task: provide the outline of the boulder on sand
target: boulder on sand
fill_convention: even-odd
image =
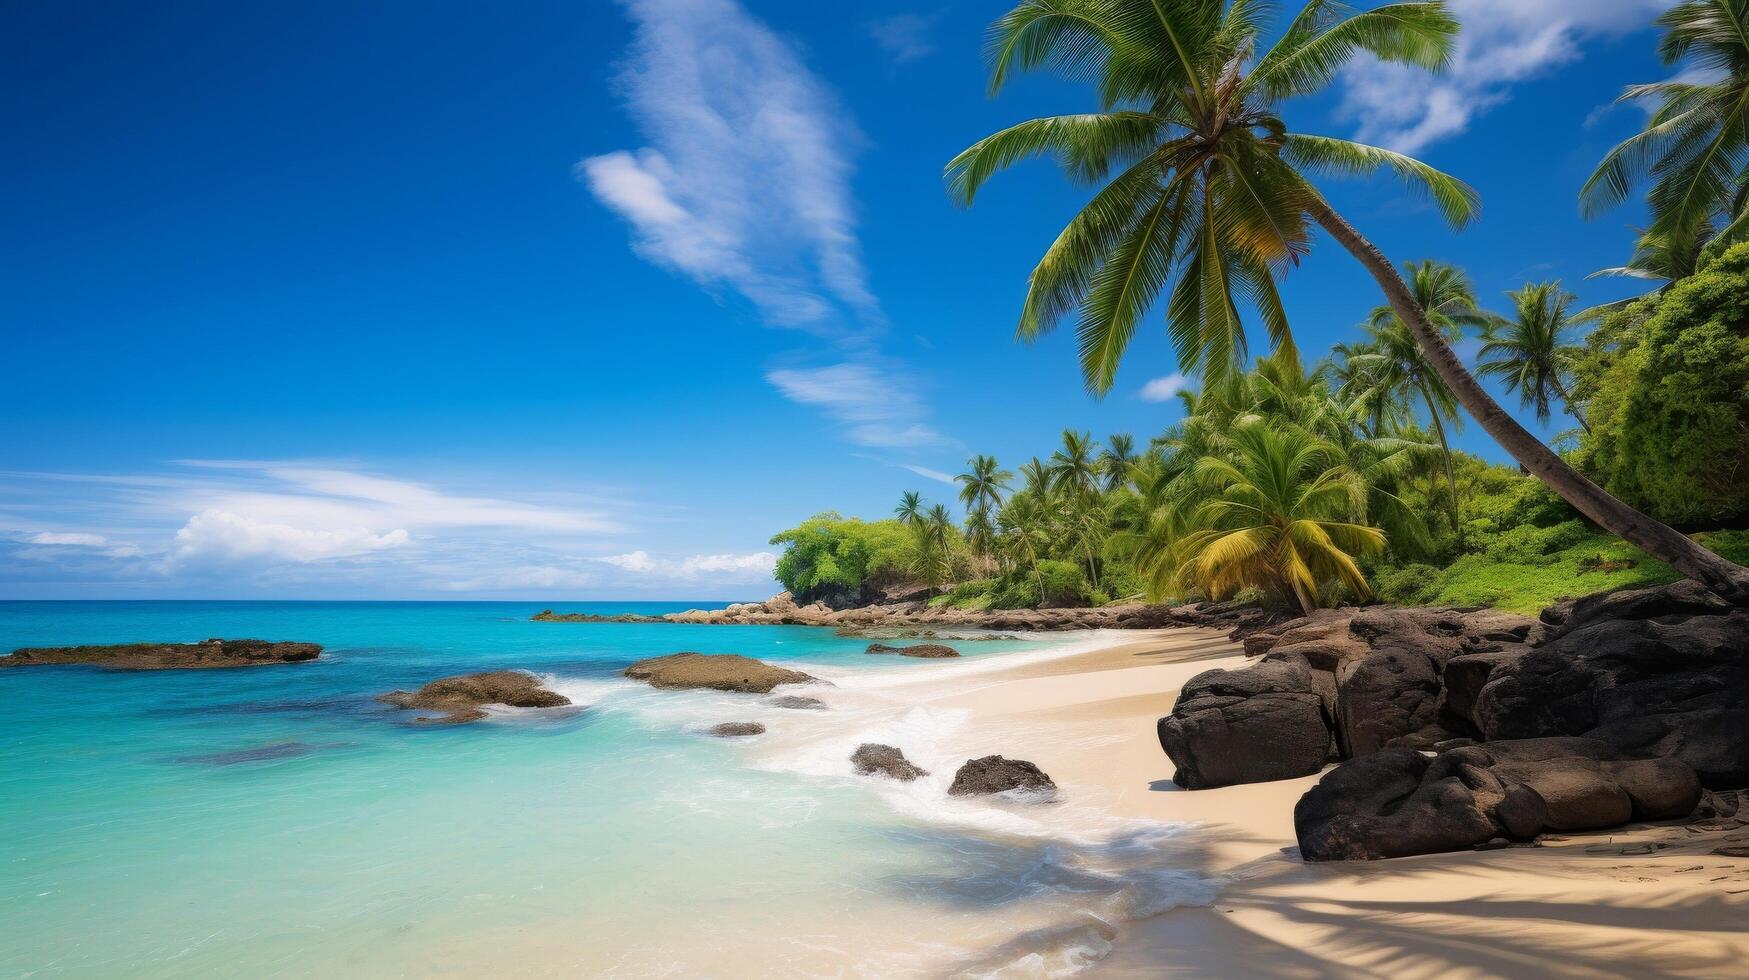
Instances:
[[[872,655],[896,655],[926,659],[940,659],[961,657],[958,651],[948,646],[940,644],[916,644],[908,646],[892,646],[877,642],[869,645],[865,653]]]
[[[1049,776],[1032,763],[1022,760],[1009,760],[997,754],[966,761],[958,770],[948,792],[953,796],[997,794],[1017,790],[1038,793],[1054,793],[1056,786]]]
[[[317,643],[275,642],[249,639],[229,640],[214,638],[199,643],[183,644],[164,644],[146,643],[48,648],[22,648],[0,659],[0,667],[89,664],[120,670],[199,669],[226,668],[311,661],[317,659],[322,649]]]
[[[716,737],[725,738],[747,737],[763,734],[766,730],[765,725],[755,722],[730,722],[719,724],[710,729],[709,734]]]
[[[1590,830],[1620,825],[1632,819],[1664,819],[1688,815],[1700,799],[1701,788],[1693,770],[1677,759],[1621,759],[1603,742],[1580,738],[1538,738],[1464,746],[1430,758],[1413,749],[1397,747],[1349,760],[1324,776],[1295,806],[1294,819],[1302,857],[1309,861],[1378,859],[1471,848],[1497,837],[1529,838],[1545,830]]]
[[[1198,789],[1299,777],[1319,772],[1329,757],[1333,737],[1325,712],[1325,698],[1314,672],[1302,656],[1271,654],[1267,660],[1240,670],[1213,669],[1197,675],[1184,685],[1170,715],[1159,719],[1157,731],[1161,746],[1177,767],[1173,779],[1181,787]]]
[[[395,691],[379,696],[377,700],[405,709],[417,709],[437,714],[415,718],[416,722],[430,724],[449,724],[471,722],[486,717],[483,705],[501,704],[513,707],[545,708],[566,706],[572,703],[568,698],[542,687],[537,678],[521,671],[505,670],[453,676],[432,681],[415,692]]]
[[[1597,738],[1624,754],[1676,757],[1687,763],[1710,789],[1734,789],[1749,784],[1749,669],[1749,609],[1730,606],[1691,582],[1579,600],[1567,614],[1556,639],[1494,669],[1476,699],[1474,719],[1488,740],[1567,735]]]
[[[682,652],[634,662],[624,670],[624,677],[646,681],[656,688],[675,689],[699,688],[748,693],[768,693],[779,685],[813,682],[815,678],[805,673],[774,666],[755,659],[735,654],[708,654],[693,652]]]
[[[927,771],[908,761],[898,747],[874,743],[864,743],[855,750],[850,759],[859,775],[883,775],[905,783],[928,775]]]

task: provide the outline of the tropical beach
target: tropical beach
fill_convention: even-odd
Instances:
[[[1749,0],[1296,0],[1025,0],[911,7],[902,1],[632,0],[596,5],[273,7],[198,1],[168,6],[21,4],[0,11],[0,121],[21,147],[0,163],[0,317],[13,358],[0,409],[0,699],[9,713],[0,759],[0,977],[1729,977],[1749,960]]]

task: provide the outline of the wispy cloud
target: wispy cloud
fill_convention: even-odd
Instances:
[[[879,317],[878,303],[869,289],[855,230],[846,146],[856,138],[836,100],[780,38],[731,0],[624,0],[623,5],[635,24],[635,42],[619,79],[626,103],[651,145],[634,151],[619,150],[581,160],[577,171],[597,197],[631,224],[639,253],[708,287],[727,286],[742,294],[772,325],[825,327],[844,316]]]
[[[948,473],[915,464],[900,463],[899,466],[919,476],[952,486],[957,485],[954,477]]]
[[[1174,373],[1169,375],[1153,379],[1146,383],[1139,392],[1139,396],[1142,400],[1152,402],[1166,402],[1177,396],[1187,385],[1187,380],[1182,373]]]
[[[847,439],[860,445],[878,448],[908,448],[948,443],[948,439],[922,421],[927,411],[904,379],[893,376],[880,365],[867,361],[847,361],[822,367],[772,370],[765,376],[786,398],[821,409],[844,426]]]
[[[556,588],[625,594],[662,594],[666,584],[681,583],[704,589],[769,580],[773,556],[766,552],[651,557],[647,550],[626,551],[640,519],[655,508],[569,493],[484,493],[460,491],[428,481],[399,478],[366,467],[320,463],[232,460],[185,460],[163,473],[94,475],[42,473],[0,473],[0,597],[52,581],[84,583],[84,589],[144,591],[152,594],[409,595],[436,592],[514,592]],[[32,526],[34,514],[56,516]]]
[[[865,26],[869,36],[899,64],[923,57],[935,51],[929,35],[939,18],[939,14],[902,13],[871,20]]]
[[[1345,90],[1338,114],[1357,124],[1357,138],[1414,154],[1438,141],[1463,133],[1476,118],[1510,98],[1512,86],[1580,58],[1584,42],[1628,33],[1647,26],[1654,15],[1670,5],[1671,0],[1451,0],[1450,6],[1463,25],[1450,68],[1431,79],[1423,72],[1370,59],[1360,60],[1345,73]]]
[[[709,290],[729,289],[749,301],[768,325],[806,329],[832,346],[811,360],[841,362],[818,368],[772,370],[766,377],[784,396],[843,422],[845,438],[857,445],[896,448],[941,442],[920,399],[906,391],[908,371],[876,352],[885,321],[865,270],[856,229],[850,149],[861,140],[835,96],[782,38],[732,0],[621,0],[636,32],[619,80],[627,107],[649,145],[604,153],[580,160],[576,170],[599,200],[629,222],[637,254],[687,276]],[[888,36],[914,53],[927,17],[915,24],[892,24]]]

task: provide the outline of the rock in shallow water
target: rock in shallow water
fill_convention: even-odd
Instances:
[[[769,699],[763,703],[773,707],[796,710],[828,710],[828,705],[824,702],[817,698],[797,695],[788,695]]]
[[[865,653],[872,655],[897,655],[925,659],[935,659],[956,658],[961,656],[956,649],[940,644],[916,644],[902,647],[889,645],[877,642],[869,645]]]
[[[1049,776],[1032,763],[1022,760],[1009,760],[997,754],[967,761],[958,770],[948,792],[953,796],[997,794],[1017,790],[1038,793],[1054,793],[1056,786]]]
[[[883,775],[905,783],[928,775],[927,771],[908,761],[898,747],[874,743],[864,743],[857,748],[850,758],[858,774],[868,776]]]
[[[488,716],[482,707],[489,704],[501,704],[513,707],[541,708],[566,706],[572,703],[568,698],[544,688],[534,676],[520,671],[506,670],[459,675],[432,681],[415,692],[396,691],[380,696],[377,700],[405,709],[418,709],[438,713],[414,719],[419,723],[442,724],[472,722]]]
[[[747,737],[759,735],[766,732],[766,727],[762,724],[755,722],[730,722],[719,724],[710,729],[710,734],[716,737],[727,738]]]
[[[318,659],[322,648],[319,644],[245,639],[231,640],[213,638],[200,643],[184,644],[158,644],[148,643],[48,648],[22,648],[0,659],[0,667],[89,664],[120,670],[198,669],[226,668],[302,662]]]
[[[682,652],[638,661],[625,668],[624,677],[645,681],[658,688],[678,689],[699,688],[748,693],[768,693],[779,685],[813,682],[815,678],[802,672],[774,666],[755,659],[735,654],[708,654],[693,652]]]

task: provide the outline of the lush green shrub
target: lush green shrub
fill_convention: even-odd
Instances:
[[[1029,572],[1023,575],[1012,575],[1004,579],[1000,589],[993,595],[989,608],[1005,610],[1037,608],[1039,604],[1040,594],[1037,581]]]
[[[1432,566],[1423,564],[1411,564],[1406,566],[1385,568],[1372,575],[1372,582],[1377,598],[1387,602],[1403,605],[1425,605],[1433,602],[1438,593],[1440,571]]]
[[[866,522],[827,511],[772,537],[770,544],[786,546],[776,563],[775,574],[784,587],[799,597],[811,597],[836,588],[855,592],[867,585],[880,585],[907,579],[916,559],[916,537],[896,520]]]
[[[1037,575],[1042,582],[1042,604],[1046,607],[1065,607],[1086,605],[1089,600],[1089,588],[1084,574],[1080,566],[1071,562],[1049,559],[1038,562]]]
[[[1749,243],[1733,247],[1705,269],[1678,282],[1662,294],[1610,317],[1575,370],[1592,430],[1581,442],[1579,461],[1583,469],[1623,499],[1665,521],[1687,526],[1719,526],[1749,517],[1749,299]]]
[[[1570,549],[1595,536],[1595,532],[1581,521],[1573,520],[1542,528],[1533,524],[1522,524],[1498,534],[1486,548],[1485,553],[1492,560],[1528,564],[1545,564],[1547,557]]]

